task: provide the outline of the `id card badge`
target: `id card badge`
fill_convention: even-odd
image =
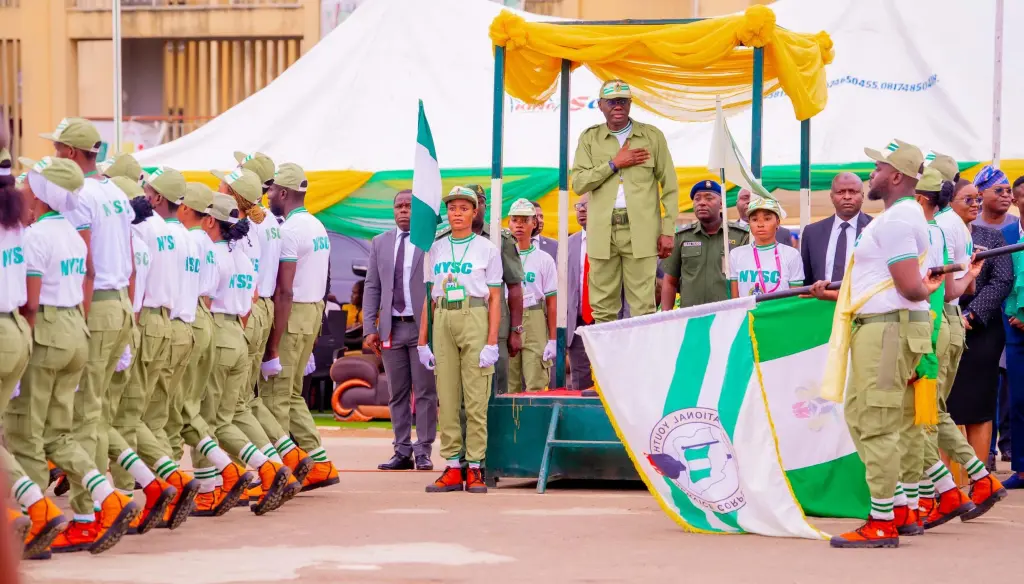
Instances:
[[[531,293],[525,293],[523,296],[523,304],[524,308],[533,307],[536,303],[535,296]]]
[[[448,303],[463,302],[467,297],[465,288],[454,283],[450,283],[446,288],[444,293],[445,299]]]

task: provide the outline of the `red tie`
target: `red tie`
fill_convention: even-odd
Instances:
[[[586,324],[591,324],[594,322],[593,313],[589,298],[589,274],[590,268],[589,257],[588,254],[585,258],[583,273],[582,298],[581,304],[582,308],[582,318]]]

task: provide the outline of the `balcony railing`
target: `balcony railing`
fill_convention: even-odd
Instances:
[[[185,10],[208,9],[268,7],[298,6],[299,0],[120,0],[122,10],[147,10],[151,9],[164,10],[181,9]],[[68,8],[79,10],[111,10],[115,0],[67,0]],[[0,6],[4,6],[4,2],[13,2],[16,6],[19,0],[0,0]]]
[[[0,0],[0,8],[19,8],[19,0]]]

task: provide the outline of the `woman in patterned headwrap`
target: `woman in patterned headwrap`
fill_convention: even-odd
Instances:
[[[1007,225],[1016,223],[1019,218],[1008,212],[1013,203],[1012,188],[1004,172],[987,164],[976,176],[973,183],[981,197],[981,210],[974,224],[995,229],[1000,229]]]

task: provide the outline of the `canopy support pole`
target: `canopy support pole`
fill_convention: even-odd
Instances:
[[[752,175],[760,180],[762,172],[762,141],[763,119],[763,83],[764,61],[763,48],[753,48],[752,115],[751,166]]]
[[[810,119],[801,121],[800,146],[800,226],[802,235],[803,229],[810,223],[811,219],[810,182]]]
[[[112,20],[113,76],[113,111],[114,133],[112,152],[108,152],[107,156],[112,158],[121,152],[123,129],[123,107],[122,98],[123,94],[122,81],[122,56],[121,7],[120,2],[114,2],[112,6]]]
[[[505,55],[505,48],[501,46],[496,46],[494,58],[494,88],[492,140],[492,163],[490,205],[490,239],[500,250],[501,242],[501,227],[503,203],[502,198],[503,152],[503,138]]]
[[[560,111],[559,132],[559,167],[558,228],[557,268],[558,280],[556,301],[557,311],[557,352],[555,366],[555,388],[567,387],[566,370],[566,358],[567,346],[570,340],[566,338],[568,301],[567,292],[568,264],[568,227],[569,205],[568,167],[571,61],[563,59],[561,63]]]
[[[1001,98],[1003,82],[1003,28],[1004,0],[997,0],[996,4],[995,29],[994,73],[993,96],[992,127],[992,165],[998,168],[1001,156]]]

